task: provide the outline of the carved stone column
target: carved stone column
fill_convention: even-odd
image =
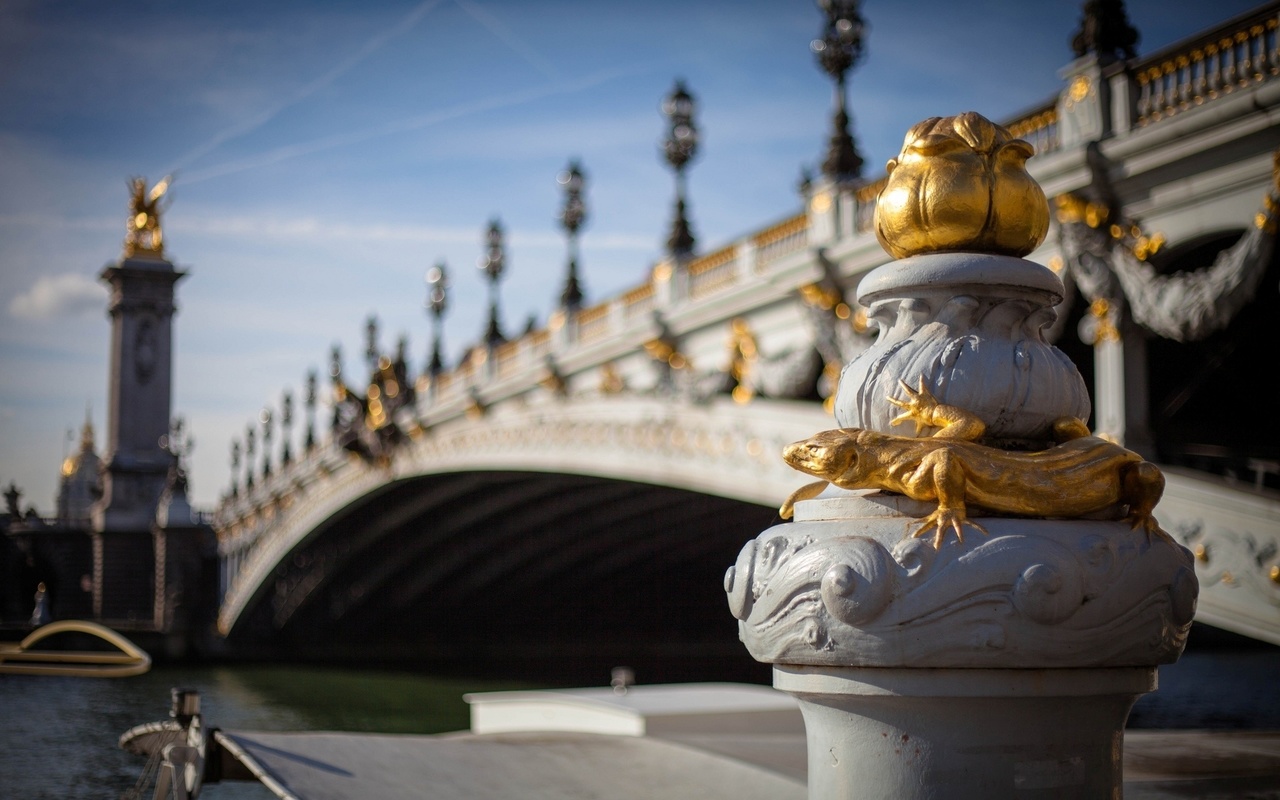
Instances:
[[[1042,337],[1064,288],[1052,272],[1020,257],[1042,241],[1048,211],[1042,195],[1020,169],[1031,148],[975,114],[913,127],[877,206],[877,233],[897,260],[867,275],[857,294],[881,329],[876,344],[844,366],[836,402],[837,429],[787,447],[788,464],[828,481],[795,493],[794,520],[771,528],[746,545],[724,579],[731,609],[751,656],[774,665],[774,685],[798,698],[806,721],[811,798],[994,798],[1036,795],[1084,798],[1120,796],[1123,726],[1135,698],[1156,687],[1156,667],[1180,656],[1192,620],[1198,589],[1190,553],[1160,530],[1150,512],[1163,487],[1163,476],[1137,454],[1087,433],[1088,397],[1075,365]]]

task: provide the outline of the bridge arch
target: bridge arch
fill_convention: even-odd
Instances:
[[[779,453],[785,444],[834,424],[816,404],[760,401],[747,405],[717,400],[706,404],[674,403],[668,398],[636,396],[580,400],[560,398],[505,404],[481,419],[460,417],[417,434],[385,464],[373,464],[330,451],[300,474],[308,477],[266,505],[246,506],[218,523],[224,544],[240,539],[251,544],[224,601],[219,620],[222,632],[242,646],[269,640],[296,650],[312,643],[331,652],[337,641],[414,649],[422,658],[461,658],[501,641],[505,650],[552,654],[591,640],[591,658],[643,658],[639,645],[692,654],[740,654],[735,628],[723,614],[720,579],[743,543],[776,520],[777,503],[806,479],[783,465]]]

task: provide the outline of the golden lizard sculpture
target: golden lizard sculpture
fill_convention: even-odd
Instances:
[[[958,407],[940,404],[925,387],[922,377],[916,390],[900,380],[907,399],[888,398],[904,410],[891,424],[914,421],[917,435],[926,427],[939,428],[930,437],[916,438],[853,428],[829,430],[786,447],[783,457],[791,467],[823,479],[793,492],[779,512],[783,519],[790,519],[795,502],[815,497],[830,483],[845,489],[879,489],[900,493],[918,501],[937,502],[937,507],[911,536],[919,537],[934,529],[933,547],[940,548],[949,528],[963,542],[962,526],[966,523],[986,535],[986,530],[966,515],[970,506],[994,513],[1033,517],[1073,518],[1096,512],[1118,503],[1127,505],[1126,521],[1152,535],[1166,536],[1151,513],[1165,487],[1161,471],[1136,453],[1091,434],[1081,419],[1062,417],[1052,427],[1059,444],[1038,452],[1011,451],[976,443],[986,429],[979,417]]]

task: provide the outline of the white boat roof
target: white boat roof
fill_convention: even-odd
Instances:
[[[481,734],[527,731],[571,731],[635,736],[681,733],[724,733],[743,731],[778,733],[803,733],[803,722],[795,699],[768,686],[734,683],[632,685],[623,693],[609,687],[477,693],[463,695],[471,707],[471,732]]]

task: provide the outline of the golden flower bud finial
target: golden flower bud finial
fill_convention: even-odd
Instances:
[[[1044,192],[1026,170],[1025,161],[1035,153],[1031,144],[1013,137],[1006,129],[971,111],[954,117],[932,117],[913,126],[906,135],[900,155],[887,163],[888,179],[875,208],[875,226],[878,241],[895,258],[942,251],[971,251],[1023,256],[1035,249],[1046,238],[1050,214]]]

